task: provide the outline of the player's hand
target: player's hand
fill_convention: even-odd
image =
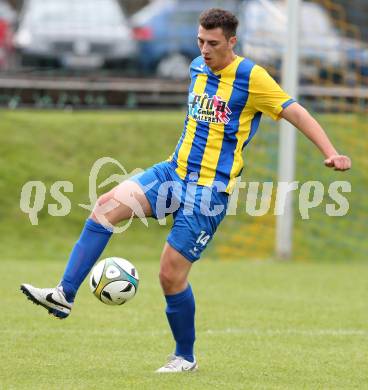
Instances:
[[[351,161],[349,157],[344,155],[334,155],[327,158],[324,162],[324,164],[328,167],[333,168],[338,171],[343,171],[347,170],[351,168]]]

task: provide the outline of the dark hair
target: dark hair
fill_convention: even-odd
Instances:
[[[199,19],[199,22],[202,27],[208,30],[217,28],[221,28],[226,38],[228,39],[233,36],[235,36],[238,24],[238,20],[236,16],[229,11],[217,8],[212,8],[202,12]]]

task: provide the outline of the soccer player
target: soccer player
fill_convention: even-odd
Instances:
[[[195,338],[195,301],[188,277],[192,264],[199,259],[226,213],[226,207],[236,179],[240,175],[243,166],[242,151],[255,135],[263,112],[275,120],[284,118],[294,125],[318,147],[325,158],[324,165],[342,171],[349,169],[351,165],[350,158],[338,153],[321,127],[304,108],[287,95],[265,70],[248,59],[234,54],[238,18],[229,12],[221,9],[209,9],[201,14],[198,32],[198,44],[201,55],[190,64],[190,82],[187,113],[182,134],[174,152],[167,161],[158,163],[141,174],[121,183],[98,199],[97,203],[72,251],[59,285],[52,289],[37,288],[25,283],[21,287],[22,291],[34,302],[45,307],[54,317],[65,318],[70,314],[77,290],[105,248],[112,234],[111,226],[131,217],[135,208],[132,199],[138,202],[144,215],[156,218],[167,214],[166,205],[176,203],[177,207],[173,212],[174,222],[161,256],[159,278],[167,304],[166,314],[176,345],[175,351],[166,364],[156,371],[162,373],[193,371],[197,369],[197,362],[193,350]],[[216,205],[217,213],[213,212]]]

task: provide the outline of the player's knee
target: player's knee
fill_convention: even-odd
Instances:
[[[165,295],[175,294],[184,290],[188,282],[187,279],[190,270],[191,264],[188,260],[183,257],[179,252],[169,245],[166,245],[161,256],[159,278],[161,286]]]
[[[112,198],[112,194],[109,192],[106,193],[98,197],[97,202],[96,200],[95,208],[97,207],[99,208],[103,206],[106,203]]]
[[[96,222],[102,224],[102,225],[109,224],[115,225],[118,221],[114,217],[114,212],[119,206],[119,202],[116,201],[113,196],[113,193],[110,191],[100,196],[97,200],[93,210],[90,217]]]
[[[161,267],[159,274],[159,278],[161,286],[163,289],[165,291],[170,288],[175,284],[175,278],[172,271],[166,267]]]
[[[165,294],[172,294],[182,290],[184,285],[186,284],[186,280],[185,276],[180,273],[176,268],[171,266],[169,262],[162,262],[161,265],[159,275],[159,280],[162,288]]]
[[[173,268],[163,265],[165,266],[161,266],[159,274],[159,278],[161,286],[165,294],[172,294],[182,290],[185,283],[185,278],[181,277]]]

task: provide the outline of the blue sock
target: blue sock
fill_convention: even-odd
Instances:
[[[195,312],[195,302],[191,287],[188,283],[188,287],[183,291],[174,295],[167,295],[165,296],[167,304],[166,313],[176,344],[175,355],[184,357],[187,361],[194,362],[193,348],[195,339],[195,328],[194,324]]]
[[[67,301],[73,302],[78,289],[85,278],[105,248],[112,234],[113,233],[105,228],[105,227],[91,219],[88,219],[80,236],[73,249],[66,267],[64,274],[60,283],[63,288]]]

